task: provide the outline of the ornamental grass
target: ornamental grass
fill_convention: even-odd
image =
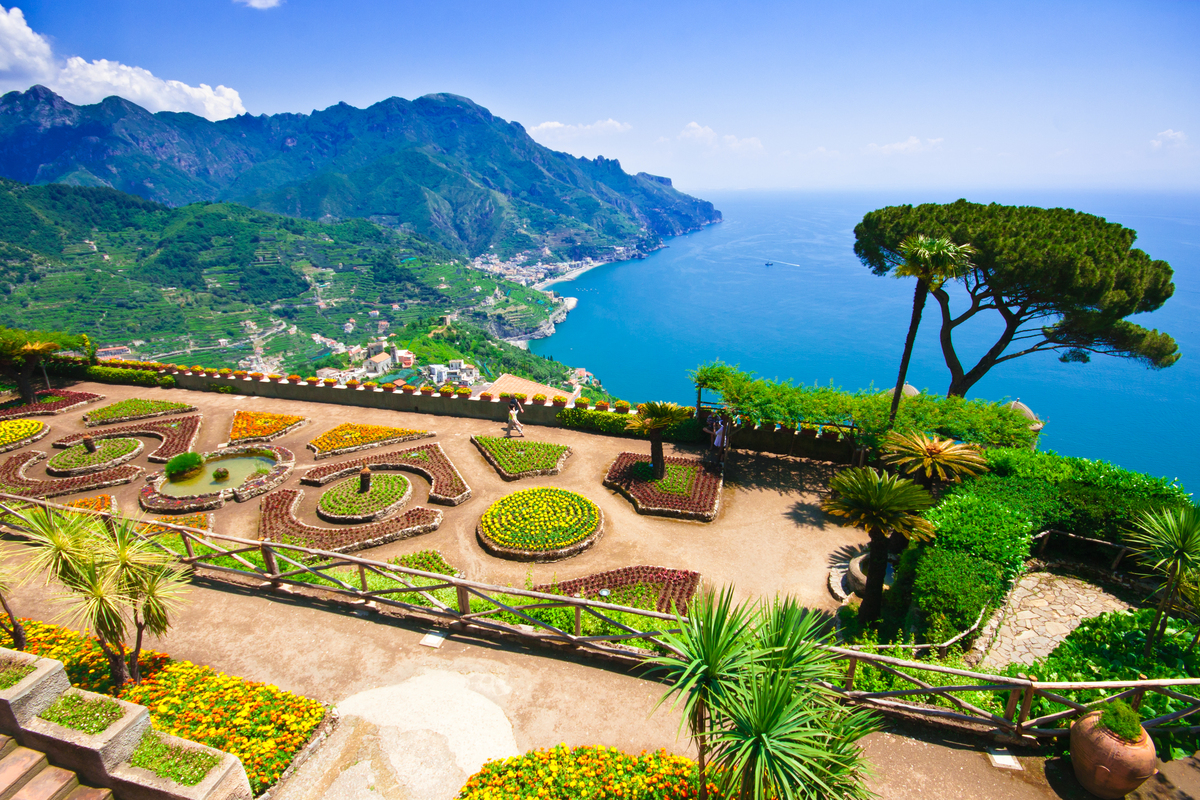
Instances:
[[[145,650],[141,651],[142,684],[126,684],[121,691],[114,691],[105,657],[94,639],[63,627],[35,620],[22,620],[28,637],[26,652],[64,662],[70,682],[77,688],[108,695],[148,707],[154,730],[232,753],[242,761],[255,796],[273,786],[325,717],[326,709],[321,703],[269,685],[218,672],[211,668],[184,661],[174,661],[164,654]],[[6,636],[3,644],[12,645]]]
[[[488,762],[468,780],[457,796],[461,800],[662,800],[684,800],[698,797],[698,772],[696,764],[687,758],[659,751],[634,755],[601,746],[585,746],[569,748],[564,744],[551,749],[531,751],[520,756]],[[724,798],[710,781],[707,795],[714,800]]]
[[[481,529],[488,538],[502,547],[534,552],[558,550],[584,540],[595,532],[600,522],[599,510],[593,502],[575,492],[549,487],[541,487],[515,492],[497,501],[483,514],[480,524]]]

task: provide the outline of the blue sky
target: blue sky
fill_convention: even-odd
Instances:
[[[669,175],[683,189],[791,188],[1075,188],[1196,190],[1200,181],[1200,2],[982,2],[830,3],[580,2],[392,2],[360,0],[41,0],[6,6],[0,25],[0,90],[44,82],[77,103],[119,93],[152,108],[187,109],[215,117],[238,113],[306,112],[342,101],[362,107],[392,95],[409,98],[440,91],[466,95],[505,119],[520,121],[541,143],[580,155],[617,157],[628,170]]]

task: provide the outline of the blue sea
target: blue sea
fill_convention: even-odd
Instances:
[[[695,392],[687,371],[717,358],[764,377],[852,389],[893,387],[911,310],[913,281],[874,276],[853,254],[853,228],[867,211],[895,203],[950,202],[963,195],[922,192],[826,193],[738,192],[703,195],[723,212],[724,222],[668,241],[669,247],[642,260],[605,265],[553,288],[580,301],[553,336],[530,343],[532,351],[594,372],[612,394],[633,401],[662,399],[694,404]],[[1073,208],[1118,222],[1138,232],[1137,246],[1174,267],[1176,293],[1159,311],[1131,318],[1139,324],[1169,332],[1179,343],[1183,356],[1173,367],[1155,372],[1128,360],[1095,355],[1088,364],[1063,364],[1051,353],[1022,357],[993,368],[967,396],[992,400],[1021,399],[1047,422],[1039,447],[1066,454],[1110,461],[1127,468],[1177,479],[1192,492],[1200,488],[1200,462],[1196,457],[1200,423],[1200,195],[1070,193],[1002,191],[965,194],[970,201]],[[950,381],[937,338],[941,318],[936,302],[929,299],[907,380],[923,390],[944,395]],[[956,331],[957,352],[965,365],[994,342],[1000,325],[985,312]]]

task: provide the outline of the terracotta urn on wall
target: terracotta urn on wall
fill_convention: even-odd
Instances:
[[[1089,792],[1106,800],[1118,800],[1134,790],[1157,772],[1155,746],[1143,727],[1139,742],[1132,743],[1097,725],[1101,715],[1101,711],[1093,711],[1072,723],[1070,734],[1070,748],[1072,765],[1078,780]]]

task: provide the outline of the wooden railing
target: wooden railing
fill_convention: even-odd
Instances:
[[[184,563],[203,570],[253,579],[264,592],[286,587],[307,588],[341,595],[356,603],[391,608],[445,622],[452,628],[534,639],[617,657],[640,664],[655,652],[674,652],[662,635],[678,630],[678,619],[672,615],[585,599],[492,585],[361,558],[279,542],[242,539],[155,520],[145,523],[163,529],[146,537]],[[1156,693],[1182,704],[1179,709],[1142,722],[1152,734],[1200,731],[1200,726],[1178,724],[1200,710],[1200,678],[1086,682],[1041,681],[1031,677],[1009,677],[958,669],[934,663],[916,662],[847,647],[826,646],[836,663],[845,664],[844,679],[827,687],[851,702],[887,712],[915,715],[933,723],[970,723],[996,735],[1019,738],[1063,736],[1069,729],[1060,726],[1104,703],[1127,698],[1136,709],[1148,693]],[[88,513],[111,520],[113,514],[72,508],[49,502],[0,494],[0,510],[9,511],[16,505],[31,504],[72,513]],[[855,689],[866,668],[894,677],[902,688],[874,691]],[[566,624],[556,625],[535,616],[537,611],[566,608]],[[1032,718],[1030,714],[1037,697],[1063,709]],[[1075,691],[1095,691],[1102,695],[1088,705],[1063,695]],[[6,514],[0,526],[20,536],[21,528]],[[964,696],[974,693],[997,695],[992,702],[973,702]],[[599,633],[586,633],[594,620],[604,629]],[[183,553],[167,545],[176,534]],[[448,602],[434,593],[451,592]]]

